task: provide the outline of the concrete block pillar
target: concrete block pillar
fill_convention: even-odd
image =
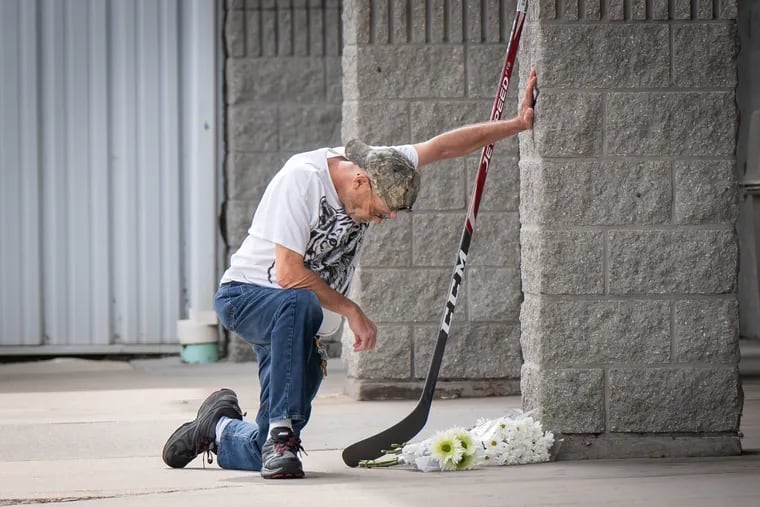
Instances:
[[[399,144],[420,142],[448,129],[489,119],[506,48],[505,42],[515,11],[515,0],[498,1],[462,0],[347,0],[343,2],[344,49],[343,54],[343,141],[358,137],[371,144]],[[348,392],[358,399],[417,398],[430,364],[480,153],[468,157],[424,167],[420,195],[411,214],[401,213],[397,220],[371,227],[351,294],[380,328],[376,351],[356,353],[352,351],[353,336],[347,328],[343,337],[343,357],[348,369]],[[517,140],[513,138],[497,144],[486,188],[438,384],[442,396],[511,394],[518,392],[520,363],[518,315],[520,302]],[[516,88],[509,104],[516,104]]]
[[[741,451],[738,433],[743,397],[737,368],[738,354],[735,149],[737,116],[735,105],[735,1],[532,0],[524,39],[522,81],[530,64],[537,67],[541,88],[535,129],[520,136],[520,179],[521,261],[524,301],[521,312],[523,364],[521,384],[524,409],[538,409],[545,426],[564,435],[559,457],[574,458],[730,455]]]

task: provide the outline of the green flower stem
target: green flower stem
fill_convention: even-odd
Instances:
[[[394,466],[399,464],[398,454],[388,455],[390,454],[385,454],[379,458],[372,460],[363,460],[359,461],[358,466],[364,468],[377,468]]]

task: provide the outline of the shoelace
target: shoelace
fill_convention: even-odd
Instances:
[[[214,441],[206,439],[202,439],[197,443],[196,454],[204,453],[203,468],[205,468],[205,463],[213,464],[212,448]]]
[[[298,454],[309,455],[302,446],[301,441],[297,436],[293,435],[285,440],[280,440],[273,442],[274,444],[275,450],[278,454],[282,454],[287,451],[293,454]]]

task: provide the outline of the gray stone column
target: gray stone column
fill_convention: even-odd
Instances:
[[[515,1],[409,0],[348,0],[343,2],[345,44],[343,56],[343,140],[359,137],[372,144],[396,144],[420,142],[448,129],[489,119],[505,52],[504,38],[510,31]],[[398,220],[374,227],[368,240],[351,294],[379,326],[378,350],[353,354],[350,329],[344,333],[343,357],[348,366],[348,392],[357,399],[418,397],[435,344],[479,155],[422,168],[422,190],[412,214],[401,213]],[[497,144],[468,261],[468,267],[454,318],[438,385],[443,396],[512,394],[518,391],[520,363],[518,314],[520,305],[517,141],[513,139]]]
[[[522,389],[524,409],[538,408],[545,426],[564,435],[560,456],[572,458],[738,454],[740,449],[738,433],[742,402],[738,364],[737,307],[736,191],[734,149],[736,140],[735,79],[735,0],[597,0],[573,1],[533,0],[523,53],[523,72],[531,64],[537,67],[542,88],[534,131],[520,136],[522,280],[525,300],[521,312],[523,354]]]

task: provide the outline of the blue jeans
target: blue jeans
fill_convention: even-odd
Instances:
[[[316,295],[311,290],[270,288],[247,283],[231,282],[220,286],[215,297],[215,308],[222,325],[252,345],[257,357],[261,390],[259,410],[254,423],[234,419],[224,429],[217,451],[218,463],[222,468],[259,471],[261,467],[261,449],[268,436],[269,420],[292,419],[294,432],[298,435],[308,421],[311,411],[311,403],[317,392],[322,379],[321,358],[315,344],[315,338],[323,318],[322,310]]]

